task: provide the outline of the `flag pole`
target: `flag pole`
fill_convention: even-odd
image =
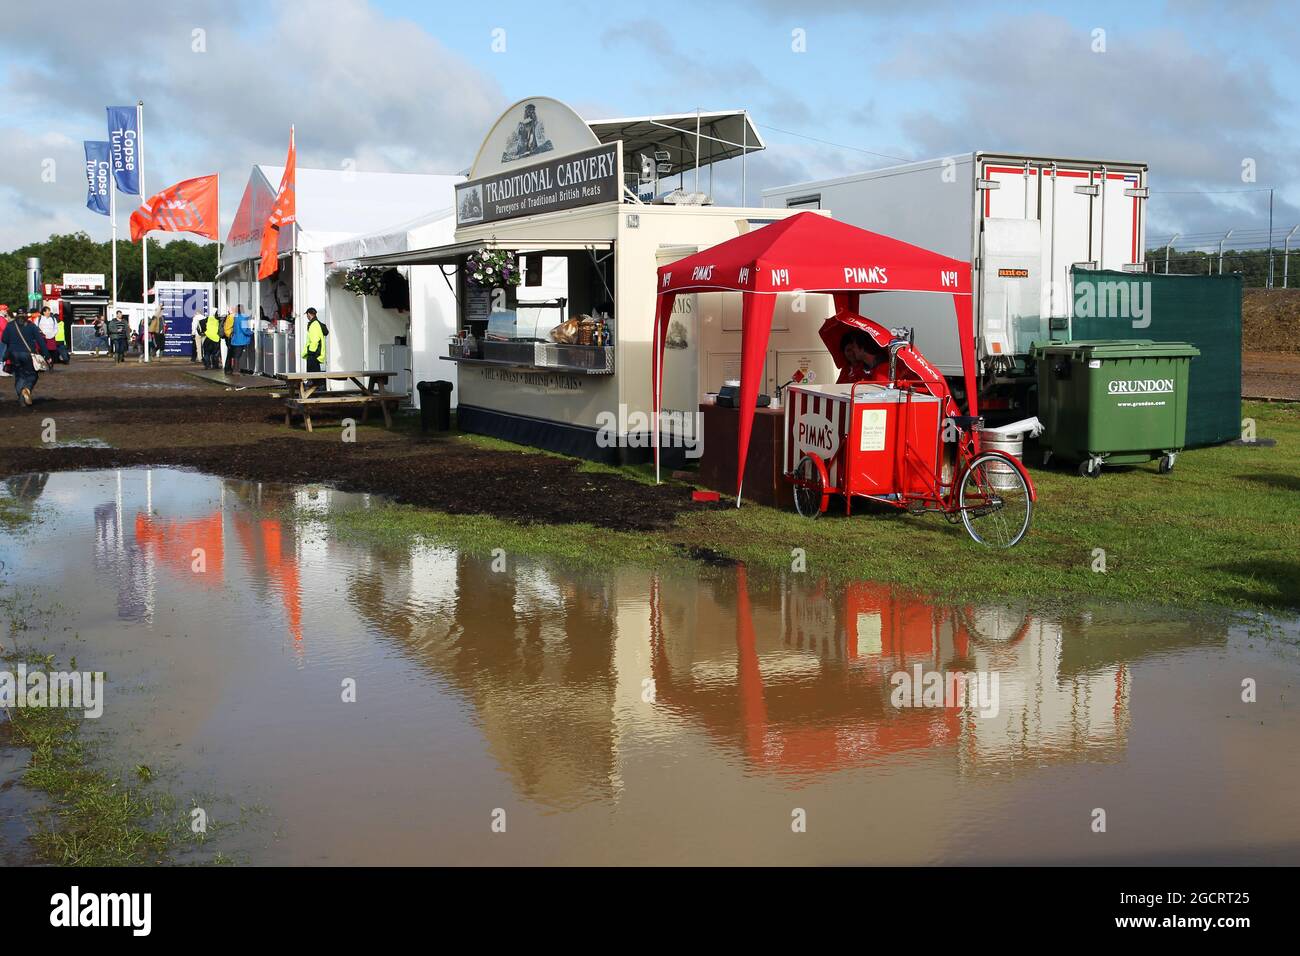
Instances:
[[[111,249],[111,266],[112,280],[111,309],[116,312],[117,300],[118,275],[117,264],[117,228],[115,195],[117,191],[116,177],[113,173],[110,159],[110,178],[113,180],[110,184]]]
[[[300,270],[297,246],[296,185],[296,148],[295,127],[292,123],[290,140],[294,154],[295,178],[294,182],[295,202],[294,218],[291,224],[291,257],[292,279],[291,294],[293,304],[295,355],[301,355],[305,342],[306,331],[299,320],[303,310],[299,297],[300,279]],[[364,356],[360,366],[365,367]]]
[[[149,362],[149,346],[150,338],[148,330],[150,318],[148,295],[148,232],[145,232],[142,243],[142,300],[144,308],[144,321],[142,338],[144,362]],[[137,100],[137,138],[138,154],[137,159],[139,175],[139,194],[143,202],[147,196],[144,174],[143,119],[143,100]]]

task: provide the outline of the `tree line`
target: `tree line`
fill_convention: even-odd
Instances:
[[[32,243],[0,255],[0,302],[8,305],[13,312],[26,305],[26,264],[29,257],[41,259],[43,283],[61,284],[64,273],[103,273],[106,288],[112,280],[112,242],[95,242],[85,231],[70,234],[52,235],[48,240]],[[149,240],[148,254],[151,282],[181,278],[191,281],[213,282],[217,271],[217,249],[214,243],[201,243],[186,239],[176,239],[164,244]],[[117,300],[137,302],[142,301],[142,252],[140,244],[120,239],[117,243]]]
[[[1224,250],[1222,274],[1241,273],[1244,287],[1262,288],[1267,286],[1269,267],[1269,249]],[[1169,274],[1202,275],[1219,273],[1219,251],[1180,250],[1175,247],[1169,251]],[[1147,250],[1147,271],[1161,274],[1165,273],[1166,249],[1160,248]],[[1288,282],[1290,288],[1300,287],[1300,246],[1292,246]],[[1283,250],[1280,244],[1273,250],[1274,288],[1281,288],[1284,269]]]

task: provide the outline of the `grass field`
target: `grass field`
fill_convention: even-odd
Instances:
[[[1170,475],[1158,475],[1155,465],[1107,470],[1096,480],[1079,478],[1072,470],[1031,468],[1039,498],[1029,536],[1012,551],[994,552],[977,545],[940,516],[871,511],[846,518],[832,513],[812,522],[793,514],[755,505],[685,515],[668,531],[645,534],[617,533],[589,525],[521,525],[490,518],[453,516],[393,505],[335,517],[340,532],[388,537],[421,534],[482,554],[497,548],[593,567],[621,562],[658,563],[689,560],[689,553],[718,553],[758,568],[790,569],[801,549],[807,572],[837,580],[866,579],[897,583],[955,598],[1019,596],[1069,603],[1101,599],[1197,607],[1207,605],[1278,610],[1300,609],[1300,409],[1296,405],[1248,403],[1242,413],[1256,421],[1257,446],[1231,445],[1185,452]],[[619,470],[638,480],[649,480],[645,468]]]

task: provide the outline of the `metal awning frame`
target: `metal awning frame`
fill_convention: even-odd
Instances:
[[[608,239],[596,240],[517,240],[492,238],[463,241],[440,246],[357,258],[348,261],[356,263],[356,267],[385,267],[427,265],[457,265],[461,258],[473,252],[489,249],[502,248],[520,253],[537,252],[590,251],[613,248],[613,241]]]

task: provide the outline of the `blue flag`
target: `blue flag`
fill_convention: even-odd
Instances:
[[[139,142],[136,107],[107,107],[108,127],[108,140],[111,152],[112,170],[119,191],[128,194],[139,195]]]
[[[110,143],[102,141],[85,141],[86,172],[88,185],[87,208],[102,215],[109,215],[110,207]]]

